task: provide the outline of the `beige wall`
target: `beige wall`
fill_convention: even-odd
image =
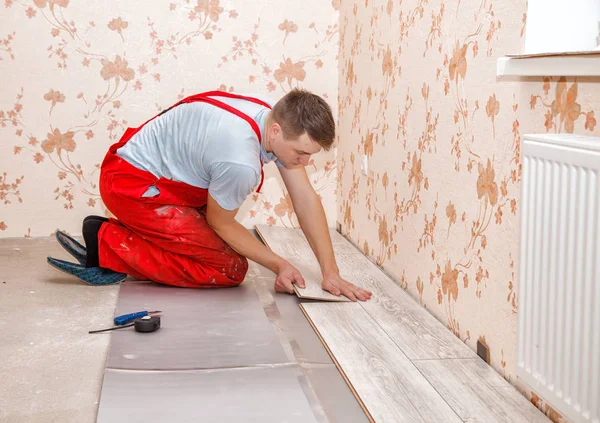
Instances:
[[[339,112],[339,146],[336,165],[335,151],[317,157],[309,169],[312,181],[323,198],[330,225],[337,216],[344,232],[389,273],[412,295],[472,348],[480,338],[490,347],[492,366],[531,397],[530,389],[517,382],[515,375],[520,163],[520,136],[525,133],[550,131],[600,135],[596,120],[600,111],[600,80],[567,79],[496,80],[495,67],[497,57],[521,51],[526,0],[459,0],[357,1],[260,2],[201,0],[102,2],[70,2],[66,0],[5,1],[0,7],[0,237],[48,235],[58,227],[78,234],[81,220],[87,214],[105,214],[97,189],[98,168],[105,152],[128,124],[134,126],[188,94],[221,87],[241,92],[264,92],[278,98],[297,84],[325,96]],[[238,217],[247,225],[264,221],[289,226],[296,223],[273,167],[269,165],[263,195],[250,197]],[[359,164],[362,154],[369,156],[369,177],[361,175]],[[338,8],[340,21],[339,98],[338,93]]]
[[[516,380],[516,326],[519,301],[518,292],[520,185],[521,177],[520,144],[522,133],[571,132],[582,134],[600,134],[596,120],[600,112],[600,81],[569,78],[565,83],[557,78],[503,79],[496,78],[496,58],[521,51],[526,0],[413,0],[405,1],[363,0],[342,3],[340,14],[341,39],[339,104],[340,120],[338,219],[344,233],[387,271],[406,290],[474,350],[479,338],[490,347],[492,367],[531,398],[531,390]],[[367,177],[360,173],[360,156],[368,155],[370,168]],[[538,405],[552,414],[541,400]]]
[[[0,96],[0,237],[48,235],[58,228],[79,234],[82,217],[91,214],[104,214],[105,210],[98,196],[98,167],[108,147],[118,139],[127,125],[137,126],[183,96],[216,88],[271,95],[275,100],[297,85],[327,97],[335,110],[337,105],[338,3],[327,1],[279,2],[274,0],[261,2],[204,0],[146,0],[77,2],[66,0],[5,0],[0,6],[0,71],[2,87]],[[246,225],[269,222],[289,226],[296,223],[274,165],[265,168],[266,179],[262,195],[250,196],[237,217]],[[309,168],[311,179],[322,197],[331,225],[335,223],[335,151],[317,156]]]

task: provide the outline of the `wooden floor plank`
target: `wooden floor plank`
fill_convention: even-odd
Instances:
[[[545,416],[541,413],[496,372],[486,364],[468,347],[377,266],[342,236],[332,235],[337,264],[344,279],[372,291],[373,295],[370,301],[352,304],[328,303],[305,303],[300,306],[350,386],[373,421],[418,421],[517,422],[546,422]],[[311,263],[306,259],[314,256],[306,239],[299,229],[262,228],[262,233],[285,259],[318,269],[318,262]]]
[[[301,288],[295,285],[294,288],[299,298],[340,302],[346,302],[351,300],[343,296],[335,296],[321,289],[322,275],[319,264],[306,239],[299,234],[297,230],[267,225],[256,225],[256,230],[267,246],[274,252],[287,260],[300,271],[305,281],[306,288]]]
[[[522,395],[481,359],[444,360],[430,360],[414,361],[414,363],[427,379],[465,422],[498,423],[545,423],[550,421]]]
[[[358,303],[315,303],[302,303],[300,306],[319,335],[341,371],[374,422],[436,422],[457,423],[462,421],[412,363]]]
[[[338,261],[341,276],[352,283],[359,282],[362,287],[369,290],[373,293],[371,300],[361,304],[373,319],[379,323],[383,329],[410,359],[441,358],[470,358],[477,357],[476,353],[466,345],[380,269],[366,258],[354,255],[345,259]]]
[[[378,267],[348,241],[339,234],[335,239],[334,250],[341,277],[350,282],[373,292],[371,300],[361,303],[365,309],[382,327],[410,359],[445,358],[470,358],[477,357],[476,353],[460,340]],[[276,252],[294,264],[299,263],[302,268],[301,273],[311,275],[319,267],[315,258],[313,263],[308,257],[314,256],[306,239],[303,243],[297,239],[302,237],[302,232],[294,229],[259,225],[258,230],[277,250]],[[307,289],[301,292],[300,298],[323,296],[321,287],[307,281]]]
[[[329,233],[332,244],[335,250],[350,251],[358,252],[362,254],[362,251],[360,251],[350,242],[341,234],[334,229],[329,227]],[[300,229],[296,229],[301,237],[306,238],[304,234]]]

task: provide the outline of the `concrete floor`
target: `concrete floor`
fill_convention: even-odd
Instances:
[[[83,423],[95,421],[110,336],[88,335],[89,330],[106,327],[112,322],[119,286],[97,287],[88,286],[53,269],[45,261],[47,254],[58,258],[71,259],[53,238],[35,239],[0,239],[0,358],[0,423],[71,422]]]
[[[89,330],[111,327],[120,286],[95,287],[87,285],[50,267],[46,262],[47,255],[74,261],[60,246],[53,237],[30,239],[0,239],[0,358],[0,423],[87,423],[96,421],[110,338],[109,334],[88,334]],[[272,287],[273,273],[252,262],[247,278],[256,291],[265,312],[290,360],[302,363],[304,391],[318,421],[363,423],[368,420],[299,308],[297,297],[274,293]]]

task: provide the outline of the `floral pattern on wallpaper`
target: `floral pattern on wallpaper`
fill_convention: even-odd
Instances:
[[[518,304],[519,207],[521,175],[521,135],[536,132],[559,132],[598,135],[596,118],[600,104],[600,82],[557,77],[519,82],[496,80],[496,61],[499,56],[519,51],[524,33],[526,1],[452,0],[413,0],[401,3],[388,0],[343,3],[340,12],[340,87],[339,91],[340,131],[338,198],[338,219],[343,233],[456,335],[474,349],[478,340],[491,348],[491,365],[556,421],[563,419],[528,387],[516,380],[516,331]],[[360,162],[366,155],[370,168],[365,176],[361,171]]]
[[[201,91],[217,89],[247,93],[262,93],[276,100],[295,87],[303,87],[323,96],[336,112],[337,83],[337,56],[339,29],[337,21],[339,2],[316,2],[310,7],[273,9],[268,17],[245,2],[214,0],[179,0],[167,2],[129,2],[121,6],[100,11],[68,0],[6,0],[0,8],[0,18],[7,23],[0,34],[0,71],[10,79],[0,98],[0,147],[4,158],[0,172],[0,198],[3,202],[0,223],[0,236],[48,235],[58,227],[77,233],[83,216],[90,214],[107,214],[100,200],[97,184],[100,164],[108,147],[119,139],[126,127],[138,125],[185,96]],[[264,193],[251,195],[237,216],[245,224],[264,223],[296,226],[297,222],[290,200],[274,168],[267,166]],[[307,169],[312,183],[323,200],[329,220],[335,221],[336,160],[333,151],[314,156]],[[33,222],[36,208],[48,213],[45,226]],[[44,192],[42,204],[38,201],[40,192]]]

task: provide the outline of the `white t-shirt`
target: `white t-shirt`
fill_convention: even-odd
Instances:
[[[242,118],[228,111],[204,102],[194,102],[179,105],[149,122],[122,147],[117,150],[117,154],[135,167],[150,172],[155,176],[185,183],[192,186],[208,189],[209,193],[223,209],[230,210],[237,209],[260,181],[261,173],[260,156],[265,164],[274,160],[278,166],[284,166],[273,153],[267,153],[249,123]],[[215,96],[214,98],[246,114],[256,122],[261,132],[261,137],[264,142],[264,125],[269,109],[261,105],[246,100]],[[151,197],[159,194],[157,187],[150,187],[144,196]],[[259,99],[272,106],[274,101],[258,95],[246,95]]]

